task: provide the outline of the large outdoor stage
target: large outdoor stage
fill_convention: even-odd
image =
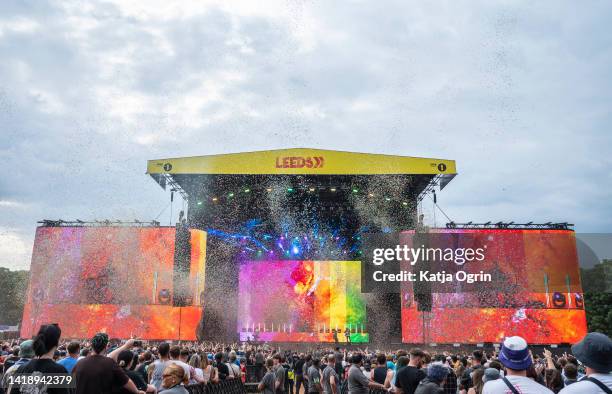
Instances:
[[[148,161],[147,172],[164,190],[181,194],[188,204],[184,218],[172,227],[137,224],[44,221],[37,231],[31,266],[31,277],[21,334],[29,338],[40,324],[58,321],[66,337],[83,338],[103,329],[113,337],[137,336],[144,339],[289,342],[416,343],[492,343],[509,334],[522,334],[532,343],[563,343],[577,341],[586,331],[574,234],[570,229],[426,229],[419,220],[419,202],[429,193],[442,190],[456,174],[455,161],[309,149],[282,150],[155,160]],[[486,242],[508,245],[494,250],[484,262],[508,277],[527,273],[558,287],[567,283],[562,292],[525,285],[534,291],[500,289],[471,293],[437,294],[434,288],[425,292],[406,287],[397,292],[366,294],[361,291],[363,240],[368,234],[415,232],[470,233]],[[479,329],[465,331],[476,320]]]

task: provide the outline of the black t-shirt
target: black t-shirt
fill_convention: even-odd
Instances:
[[[125,370],[124,368],[124,371],[129,378],[129,379],[133,381],[137,388],[142,391],[146,391],[147,387],[147,385],[143,379],[140,373],[130,370]],[[115,390],[114,389],[114,393],[123,394],[131,393],[130,392],[130,391],[122,387]]]
[[[373,376],[372,380],[373,380],[378,383],[384,385],[384,383],[386,379],[387,372],[387,368],[388,367],[384,366],[383,367],[379,367],[375,368],[373,372]]]
[[[135,371],[140,374],[140,375],[145,383],[148,383],[148,378],[146,370],[146,367],[153,363],[151,362],[147,362],[138,366]]]
[[[300,375],[300,377],[303,373],[303,368],[305,361],[304,359],[299,359],[295,362],[294,367],[294,371],[295,375]]]
[[[220,380],[225,380],[230,373],[228,366],[224,363],[215,363],[215,367],[218,369],[219,377]]]
[[[78,361],[73,370],[73,374],[76,380],[76,394],[110,394],[122,387],[128,382],[129,378],[121,367],[112,359],[108,357],[99,355],[92,355]]]
[[[284,368],[285,372],[285,386],[288,387],[289,383],[289,372],[291,368],[291,366],[287,363],[286,363],[281,366]],[[293,379],[290,380],[293,381]]]
[[[407,366],[399,370],[397,374],[395,386],[402,389],[403,394],[414,394],[415,391],[420,381],[424,379],[426,376],[425,372],[422,370],[412,366]]]
[[[472,371],[473,372],[477,369],[482,368],[482,366],[481,365],[477,365],[466,369],[466,370],[461,378],[461,383],[464,387],[466,390],[474,386],[471,378]]]
[[[30,362],[19,367],[16,372],[20,374],[22,373],[27,374],[38,372],[45,373],[59,373],[68,374],[67,370],[63,366],[56,363],[50,359],[34,359],[30,361]],[[69,389],[65,388],[47,388],[49,394],[69,394]],[[11,394],[18,394],[20,389],[14,385]]]
[[[342,364],[342,361],[344,358],[343,354],[339,352],[335,352],[334,354],[335,358],[335,363],[334,368],[340,379],[342,379],[344,370],[344,368]]]

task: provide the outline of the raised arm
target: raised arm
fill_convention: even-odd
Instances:
[[[551,351],[545,348],[544,351],[544,356],[546,360],[548,369],[556,369],[554,362],[552,358],[552,354]]]
[[[126,343],[114,350],[110,353],[107,356],[111,358],[115,361],[117,361],[118,356],[122,351],[126,350],[130,350],[133,346],[134,345],[135,339],[129,339]]]

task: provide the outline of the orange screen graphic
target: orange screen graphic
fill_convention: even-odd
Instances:
[[[402,286],[402,335],[404,343],[473,343],[498,342],[507,336],[520,335],[533,344],[574,343],[581,339],[587,331],[575,236],[572,231],[556,230],[520,230],[434,229],[436,246],[469,247],[477,245],[486,247],[484,261],[465,263],[460,269],[473,273],[484,272],[493,274],[497,279],[494,285],[485,284],[457,290],[436,293],[436,284],[431,285],[431,311],[418,311],[411,283]],[[411,234],[407,232],[403,241],[410,244]],[[449,241],[446,245],[445,234]]]
[[[189,278],[196,301],[194,306],[178,307],[172,305],[174,267],[175,227],[41,227],[37,229],[30,273],[30,283],[22,322],[21,337],[32,337],[41,324],[59,323],[65,338],[87,338],[100,331],[106,332],[112,337],[127,338],[133,335],[143,339],[175,339],[192,340],[196,338],[196,328],[201,316],[200,296],[203,292],[206,233],[198,230],[191,230],[192,260]]]

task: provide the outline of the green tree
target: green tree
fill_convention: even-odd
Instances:
[[[602,332],[612,338],[612,260],[605,260],[589,269],[581,269],[581,280],[584,293],[584,297],[587,322],[589,332]]]
[[[592,293],[585,293],[585,306],[587,319],[587,323],[589,332],[595,331],[604,333],[610,337],[612,337],[612,293]]]
[[[24,305],[26,300],[26,293],[28,285],[29,275],[29,271],[12,271],[6,268],[0,267],[0,324],[13,325],[19,324],[22,318]]]

